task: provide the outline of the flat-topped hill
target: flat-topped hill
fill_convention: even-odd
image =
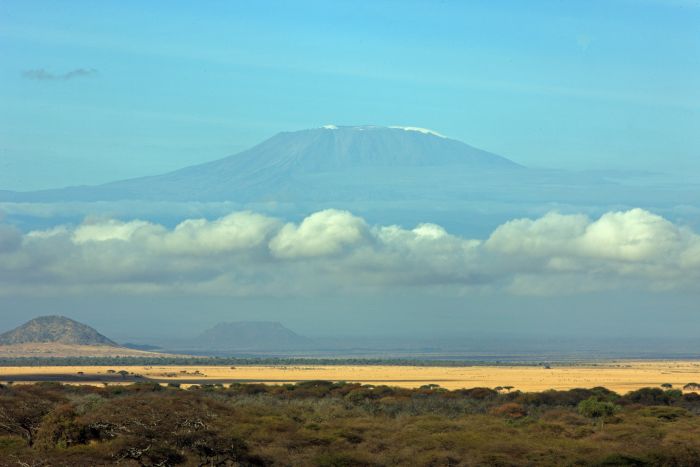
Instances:
[[[254,321],[240,321],[220,323],[202,333],[193,343],[196,347],[219,350],[275,350],[309,348],[313,343],[309,338],[302,336],[287,328],[278,322]]]
[[[91,327],[68,318],[54,315],[55,316],[44,316],[33,319],[22,325],[10,331],[0,334],[0,345],[34,344],[43,343],[50,343],[72,345],[109,346],[117,346],[117,344]]]

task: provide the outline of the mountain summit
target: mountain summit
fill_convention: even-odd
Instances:
[[[41,343],[51,343],[77,345],[88,345],[117,346],[117,344],[90,327],[78,322],[62,316],[42,316],[34,319],[10,331],[0,334],[0,345],[28,344]]]
[[[449,183],[463,184],[462,174],[478,179],[485,173],[509,173],[521,171],[522,167],[506,158],[478,149],[430,130],[413,127],[347,126],[326,125],[320,128],[280,133],[249,149],[233,156],[159,175],[119,181],[97,186],[86,186],[8,195],[18,201],[102,201],[132,199],[138,200],[185,201],[267,201],[352,200],[371,198],[406,199],[405,190],[429,190],[434,191],[444,185],[446,175]]]
[[[394,168],[457,165],[485,168],[501,167],[514,168],[518,165],[502,157],[470,146],[459,141],[447,138],[431,130],[413,127],[345,126],[326,125],[322,128],[280,133],[252,148],[236,155],[196,167],[203,169],[217,168],[230,177],[249,170],[256,171],[295,173],[323,173],[362,167],[389,167]]]

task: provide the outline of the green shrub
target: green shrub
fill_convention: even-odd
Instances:
[[[592,396],[580,402],[578,406],[578,413],[589,418],[600,418],[612,415],[618,410],[618,406],[610,402],[598,400],[596,396]]]

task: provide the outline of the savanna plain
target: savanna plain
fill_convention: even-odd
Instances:
[[[436,384],[443,388],[451,390],[474,387],[487,387],[492,388],[509,386],[522,391],[566,390],[576,388],[601,386],[616,392],[623,393],[645,387],[656,387],[667,383],[678,389],[689,383],[700,381],[700,361],[670,360],[619,360],[594,362],[559,364],[508,365],[438,366],[355,365],[252,365],[230,366],[188,365],[176,366],[166,365],[113,366],[8,366],[0,368],[0,381],[27,382],[54,381],[92,383],[121,383],[143,380],[164,384],[177,383],[187,386],[194,384],[229,384],[237,382],[277,384],[322,380],[387,385],[406,388],[414,388],[429,384]],[[126,371],[126,375],[120,375],[118,371]]]

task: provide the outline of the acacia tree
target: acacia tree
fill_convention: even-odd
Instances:
[[[683,389],[687,391],[695,391],[700,390],[700,384],[694,382],[690,382],[683,386]]]
[[[224,422],[221,418],[231,411],[230,407],[209,398],[203,398],[196,394],[177,391],[169,394],[141,393],[115,399],[86,415],[83,422],[96,440],[109,442],[113,461],[131,460],[145,466],[172,465],[188,461],[190,457],[198,457],[201,465],[223,466],[228,465],[261,465],[260,460],[249,455],[247,446],[242,439],[221,436]]]
[[[24,438],[29,446],[33,446],[34,442],[35,436],[41,425],[43,419],[53,408],[55,401],[47,394],[42,397],[22,388],[22,389],[7,391],[7,393],[0,395],[0,429],[6,432],[20,436]]]

